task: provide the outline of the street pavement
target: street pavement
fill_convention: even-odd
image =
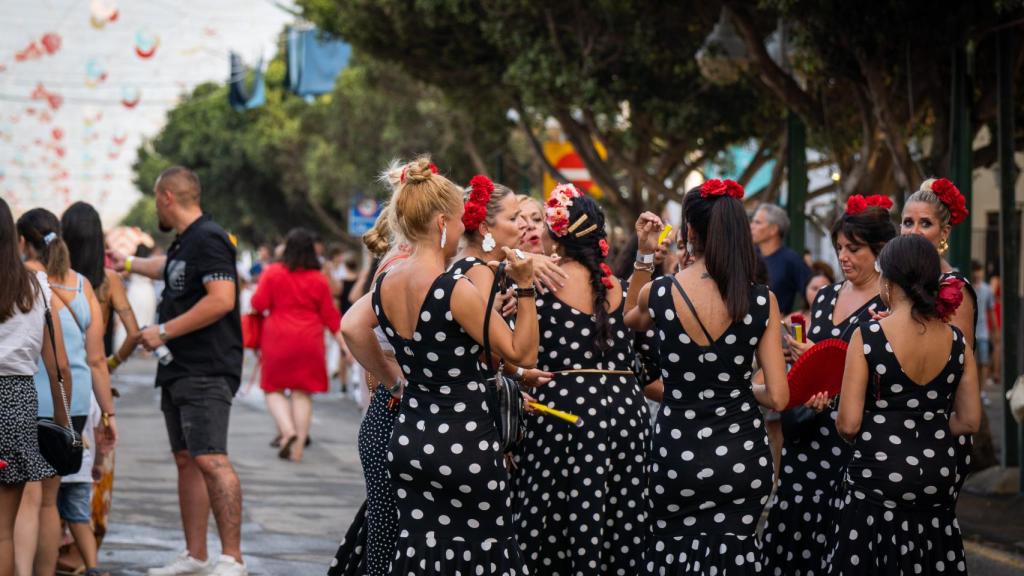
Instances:
[[[242,481],[244,514],[242,530],[243,552],[251,574],[277,576],[324,575],[337,546],[365,495],[357,449],[357,435],[361,413],[355,401],[336,392],[316,397],[311,435],[314,440],[300,465],[280,460],[268,445],[276,432],[257,388],[237,398],[231,416],[229,453]],[[159,406],[159,392],[153,386],[154,360],[134,357],[114,375],[114,383],[121,395],[117,408],[121,437],[117,459],[110,530],[100,552],[100,563],[114,574],[136,576],[145,574],[147,568],[167,563],[184,548],[177,502],[176,475]],[[972,539],[966,543],[971,576],[1019,576],[1024,573],[1024,558],[1005,548]],[[211,516],[209,538],[210,555],[219,554],[220,546]],[[243,391],[249,379],[248,373],[243,380]]]

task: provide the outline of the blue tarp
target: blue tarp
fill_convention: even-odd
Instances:
[[[347,64],[351,55],[351,47],[346,43],[335,39],[315,29],[302,30],[291,28],[288,33],[288,87],[294,93],[301,96],[314,96],[332,91],[337,76]]]

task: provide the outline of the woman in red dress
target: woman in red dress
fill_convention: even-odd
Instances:
[[[281,440],[280,457],[297,462],[301,460],[311,421],[312,409],[311,394],[327,392],[328,386],[324,332],[325,327],[340,343],[340,315],[334,303],[327,278],[322,272],[314,247],[315,235],[308,230],[297,227],[288,233],[282,261],[265,268],[251,301],[254,312],[266,314],[263,324],[261,355],[262,370],[261,387],[266,394],[267,406],[278,427]]]

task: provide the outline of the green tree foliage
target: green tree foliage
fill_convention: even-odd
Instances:
[[[384,198],[389,192],[376,183],[377,174],[393,158],[409,159],[421,153],[431,153],[442,170],[457,182],[467,181],[473,173],[486,171],[491,159],[507,147],[510,124],[500,109],[478,110],[476,119],[450,105],[441,92],[402,73],[396,66],[357,55],[339,77],[334,91],[309,103],[284,91],[284,60],[273,60],[266,74],[268,101],[263,107],[238,113],[228,105],[226,85],[203,84],[168,114],[167,124],[156,138],[141,146],[135,166],[135,185],[148,195],[159,172],[174,163],[195,169],[203,185],[203,208],[242,238],[256,243],[281,237],[289,228],[300,225],[314,228],[330,237],[345,237],[347,209],[354,200],[364,196]]]

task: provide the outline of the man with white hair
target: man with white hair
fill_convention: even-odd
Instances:
[[[767,203],[759,205],[751,220],[750,227],[753,241],[767,268],[770,287],[777,299],[780,310],[783,314],[791,313],[797,300],[802,294],[810,276],[810,270],[804,261],[795,251],[784,245],[784,238],[789,228],[790,222],[785,210],[776,205]]]

